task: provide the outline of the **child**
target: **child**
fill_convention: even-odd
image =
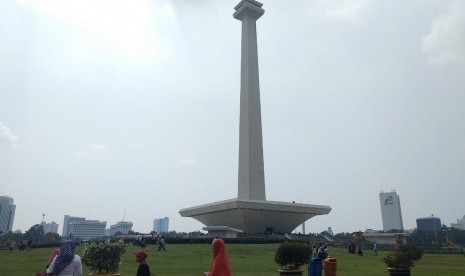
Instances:
[[[139,265],[136,276],[151,276],[149,267],[146,262],[147,254],[144,250],[139,250],[138,252],[134,253],[136,257],[136,261],[140,264]]]

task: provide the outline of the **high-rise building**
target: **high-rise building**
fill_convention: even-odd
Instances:
[[[15,213],[16,205],[13,204],[13,198],[5,196],[0,196],[0,233],[12,231],[12,229],[14,218]]]
[[[41,224],[43,228],[44,233],[58,233],[58,224],[52,221],[51,223],[46,223],[44,220]]]
[[[97,220],[85,220],[83,221],[76,221],[70,224],[69,229],[69,234],[74,238],[79,238],[84,241],[103,237],[105,236],[106,222],[102,222]]]
[[[124,234],[128,234],[132,229],[133,224],[132,222],[120,221],[115,224],[110,226],[110,233],[108,233],[112,236],[119,232],[119,233]]]
[[[426,217],[418,218],[416,220],[417,228],[418,230],[433,231],[441,231],[441,219],[433,216],[430,217]]]
[[[462,219],[457,219],[457,222],[455,223],[451,223],[451,227],[458,229],[465,230],[465,214]]]
[[[380,200],[383,229],[384,231],[395,230],[403,230],[403,226],[401,210],[400,201],[399,197],[394,190],[390,192],[381,192],[379,195]]]
[[[165,218],[154,219],[153,224],[153,231],[157,232],[158,233],[168,233],[169,225],[169,218],[167,217],[163,217]]]
[[[70,232],[70,226],[75,222],[80,222],[85,221],[85,218],[81,217],[75,217],[67,215],[65,215],[64,218],[62,234],[63,237],[65,237],[69,236]]]

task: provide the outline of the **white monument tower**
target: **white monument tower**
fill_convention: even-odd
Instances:
[[[257,44],[256,20],[264,14],[264,10],[261,8],[262,4],[256,1],[249,1],[243,0],[235,7],[236,11],[233,16],[242,22],[241,57],[241,84],[240,107],[239,159],[238,194],[238,199],[245,199],[266,200],[265,189],[263,151],[260,96]]]
[[[243,232],[260,234],[269,231],[289,233],[304,222],[314,216],[328,214],[332,209],[328,206],[272,201],[266,201],[265,188],[263,150],[258,63],[256,22],[264,13],[261,3],[254,0],[242,0],[235,8],[234,18],[242,21],[241,60],[241,86],[240,109],[239,160],[238,185],[238,198],[183,209],[178,212],[184,217],[192,217],[206,225],[205,229],[211,234],[230,237],[235,235],[239,232]]]

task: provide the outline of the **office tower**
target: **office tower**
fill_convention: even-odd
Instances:
[[[70,227],[74,222],[85,221],[85,218],[81,217],[75,217],[67,215],[65,215],[64,218],[63,228],[62,232],[62,236],[65,237],[69,236],[70,232]]]
[[[69,234],[74,238],[78,238],[84,241],[91,240],[91,239],[100,238],[105,236],[106,222],[102,222],[97,220],[86,220],[82,221],[75,221],[69,225]]]
[[[115,224],[110,226],[110,235],[112,236],[116,234],[116,233],[127,234],[132,230],[133,224],[132,222],[120,221]]]
[[[395,230],[403,230],[403,226],[401,210],[400,201],[399,197],[394,190],[390,192],[382,192],[379,194],[380,200],[383,229],[384,231]]]
[[[5,233],[11,231],[12,231],[12,229],[14,218],[16,206],[13,203],[13,198],[5,196],[0,196],[0,233]]]
[[[168,233],[169,225],[169,218],[167,217],[163,217],[165,218],[154,219],[153,224],[153,231],[157,232],[158,233]]]
[[[442,227],[441,221],[440,218],[439,218],[432,216],[431,217],[427,217],[417,218],[416,221],[417,226],[417,230],[434,231],[441,231]]]
[[[41,224],[43,228],[44,234],[49,233],[58,233],[58,224],[52,221],[51,223],[46,223],[44,220]]]
[[[465,215],[461,218],[463,219],[457,219],[457,222],[455,223],[451,223],[451,227],[462,230],[465,230]]]

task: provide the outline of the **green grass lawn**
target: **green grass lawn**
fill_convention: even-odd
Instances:
[[[212,257],[210,244],[168,244],[166,252],[157,252],[154,246],[147,247],[149,265],[153,275],[166,276],[199,276],[209,269]],[[278,267],[273,260],[278,244],[227,244],[233,275],[240,276],[261,276],[278,275]],[[386,268],[381,258],[385,252],[379,252],[378,256],[373,256],[371,251],[366,250],[363,257],[347,254],[345,249],[330,248],[330,256],[337,258],[337,276],[359,276],[388,275]],[[42,269],[53,249],[37,249],[27,252],[0,250],[0,276],[31,276]],[[465,276],[465,256],[458,255],[425,254],[412,270],[412,275],[425,276],[435,276],[439,275],[452,276]],[[120,268],[121,276],[136,275],[137,265],[132,253],[139,249],[132,246],[127,252]],[[89,270],[84,266],[84,275],[89,275]],[[307,267],[305,267],[304,275],[307,275]],[[81,254],[79,246],[76,253]]]

